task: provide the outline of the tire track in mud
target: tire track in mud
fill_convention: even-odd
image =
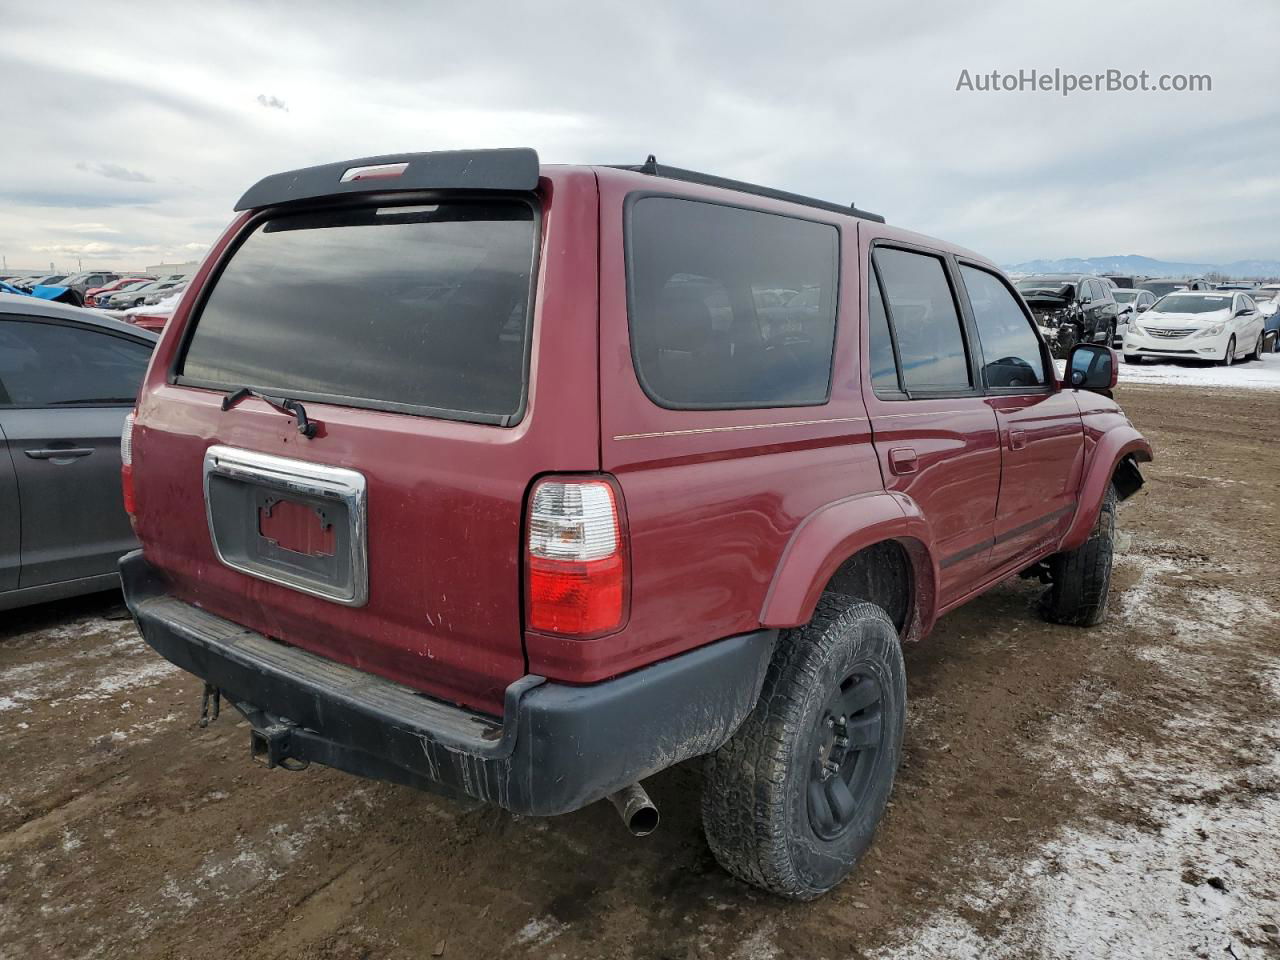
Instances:
[[[253,767],[234,711],[204,732],[194,725],[201,685],[181,673],[146,675],[155,655],[110,622],[111,600],[76,601],[0,620],[0,695],[15,702],[0,714],[6,780],[0,794],[0,956],[73,957],[420,958],[444,945],[444,957],[786,958],[1080,955],[1120,954],[1136,924],[1063,881],[1076,872],[1104,890],[1108,873],[1135,869],[1134,850],[1158,866],[1153,879],[1178,907],[1161,922],[1221,914],[1242,958],[1266,936],[1250,911],[1270,882],[1256,865],[1231,863],[1229,845],[1258,842],[1253,825],[1270,797],[1273,720],[1261,665],[1274,658],[1277,640],[1259,619],[1280,606],[1273,570],[1280,569],[1280,516],[1274,488],[1280,457],[1272,441],[1280,397],[1208,395],[1187,406],[1184,390],[1146,386],[1120,392],[1121,402],[1158,447],[1146,492],[1120,509],[1120,527],[1130,535],[1105,627],[1091,632],[1046,625],[1034,613],[1038,585],[1015,580],[944,619],[932,639],[906,649],[910,719],[904,763],[886,822],[855,876],[831,895],[813,904],[784,904],[726,878],[707,852],[698,823],[699,764],[683,764],[646,784],[663,811],[663,828],[644,842],[629,837],[604,805],[548,821],[521,819],[319,769],[295,776]],[[1064,933],[1090,922],[1104,939],[1077,942]],[[1212,737],[1193,721],[1198,709],[1218,722]],[[1163,907],[1118,902],[1134,913]],[[1218,935],[1212,923],[1189,933]]]

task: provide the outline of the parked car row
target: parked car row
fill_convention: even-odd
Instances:
[[[8,275],[0,277],[4,282],[24,293],[30,293],[37,286],[55,284],[59,283],[66,278],[67,274],[53,274],[43,275],[37,274],[35,275]]]
[[[100,301],[115,293],[134,288],[152,282],[155,278],[148,275],[135,275],[117,278],[101,286],[88,289],[85,296],[85,306],[91,307],[98,306]]]
[[[70,275],[51,274],[42,276],[12,277],[0,277],[0,281],[6,284],[5,292],[31,295],[41,299],[109,310],[122,310],[158,302],[186,284],[188,275],[177,273],[159,277],[146,274],[120,274],[102,271],[92,272],[86,271]]]
[[[1137,363],[1143,356],[1207,359],[1226,364],[1280,348],[1280,284],[1225,283],[1216,285],[1203,278],[1177,280],[1069,274],[1045,274],[1020,278],[1015,284],[1035,316],[1041,332],[1057,357],[1064,357],[1079,342],[1105,343],[1124,349],[1126,360]],[[1168,327],[1169,333],[1151,334],[1152,323],[1172,312],[1174,323]],[[1194,302],[1205,316],[1194,320],[1180,315]],[[1206,301],[1172,300],[1168,298],[1191,293],[1211,297]],[[1173,346],[1167,341],[1192,335],[1198,342]],[[1228,310],[1232,313],[1219,328],[1217,313]],[[1204,333],[1185,325],[1198,323],[1205,320]],[[1134,334],[1132,351],[1126,345],[1130,332]],[[1229,302],[1236,293],[1244,299]],[[1220,294],[1228,295],[1226,301],[1217,299]],[[1159,344],[1149,342],[1155,336]]]
[[[156,279],[124,289],[113,292],[97,299],[97,306],[102,309],[113,310],[126,310],[137,307],[154,304],[185,288],[187,279],[185,275],[178,274]]]

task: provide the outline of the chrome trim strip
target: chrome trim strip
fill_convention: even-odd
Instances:
[[[347,606],[356,607],[366,605],[368,596],[366,479],[357,471],[218,445],[206,449],[203,464],[203,485],[208,527],[213,548],[220,562],[230,568],[254,577]],[[227,559],[219,547],[210,504],[209,483],[211,476],[221,476],[255,483],[295,494],[338,501],[346,506],[350,524],[348,543],[353,584],[351,592],[316,587],[247,567]]]
[[[876,414],[873,419],[915,418],[928,416],[932,417],[957,414],[972,414],[980,412],[976,407],[971,409],[949,410],[925,410],[916,412],[883,414]],[[902,402],[914,403],[919,402],[920,397],[916,399]]]
[[[867,422],[866,417],[843,417],[798,421],[709,427],[657,432],[617,435],[611,438],[616,441],[692,435],[753,430],[774,427],[792,427],[832,423]]]

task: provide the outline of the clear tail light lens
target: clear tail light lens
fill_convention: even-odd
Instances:
[[[132,518],[136,515],[136,502],[133,481],[133,455],[132,440],[133,430],[136,419],[136,411],[132,411],[126,415],[122,431],[120,451],[121,459],[121,475],[124,506],[127,514]]]
[[[529,629],[585,639],[614,631],[622,626],[626,614],[628,577],[626,550],[614,486],[603,480],[548,479],[538,482],[530,498],[526,554],[527,620]]]

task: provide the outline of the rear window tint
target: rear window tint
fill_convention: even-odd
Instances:
[[[277,217],[263,222],[241,243],[217,279],[196,321],[180,372],[185,382],[226,388],[253,387],[269,393],[504,424],[517,420],[524,405],[530,288],[535,247],[535,222],[531,206],[513,201],[348,209]]]
[[[628,223],[628,273],[631,337],[636,372],[646,392],[659,405],[675,408],[728,408],[824,404],[828,396],[835,326],[838,236],[833,226],[748,210],[674,198],[646,197],[632,205]]]

